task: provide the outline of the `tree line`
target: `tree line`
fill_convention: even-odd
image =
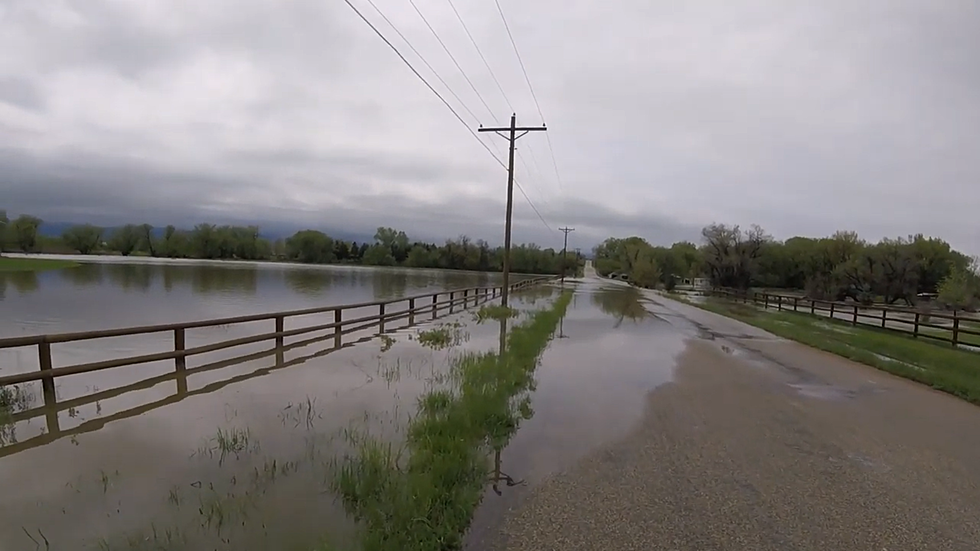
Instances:
[[[190,229],[180,229],[170,224],[160,230],[149,224],[129,224],[110,230],[89,223],[70,226],[56,239],[38,234],[42,221],[35,216],[21,215],[12,221],[0,210],[0,252],[6,248],[23,252],[58,252],[62,253],[139,255],[166,258],[184,258],[226,260],[277,260],[316,264],[358,264],[376,266],[397,266],[485,271],[502,271],[503,247],[491,247],[486,241],[460,236],[441,245],[409,239],[406,233],[389,227],[379,227],[371,243],[336,239],[318,230],[302,230],[285,239],[270,240],[262,237],[258,226],[217,225],[201,223]],[[530,244],[523,244],[511,247],[511,271],[524,273],[560,274],[564,265],[566,273],[574,273],[581,262],[581,255],[570,250],[564,257],[562,251]]]
[[[978,260],[955,250],[944,240],[919,234],[874,242],[861,239],[855,232],[840,231],[823,238],[793,237],[782,241],[775,239],[758,226],[744,229],[737,225],[713,224],[703,228],[701,243],[679,242],[670,247],[654,246],[641,237],[609,238],[594,249],[596,270],[601,274],[624,272],[636,285],[671,289],[683,278],[706,277],[713,287],[743,289],[755,287],[799,290],[811,298],[829,300],[851,300],[864,304],[876,302],[913,304],[925,298],[936,298],[947,307],[958,309],[974,309],[980,306],[980,264]]]

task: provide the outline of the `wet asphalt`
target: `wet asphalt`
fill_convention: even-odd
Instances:
[[[603,349],[606,361],[576,366],[565,378],[553,375],[561,366],[542,370],[539,393],[576,377],[588,383],[592,396],[574,395],[565,403],[574,427],[584,427],[577,443],[573,436],[549,446],[532,430],[533,445],[516,440],[503,454],[513,468],[531,474],[528,485],[506,497],[486,500],[476,520],[469,548],[520,550],[975,550],[980,549],[980,408],[932,389],[768,334],[745,324],[643,291],[641,314],[631,305],[625,323],[634,317],[653,319],[627,332],[608,324],[604,330],[617,333],[613,345]],[[588,277],[579,286],[577,300],[622,284]],[[540,425],[558,427],[562,413],[550,405]],[[631,407],[610,406],[618,395],[623,403],[640,400]],[[616,364],[625,356],[625,379]],[[575,327],[573,308],[564,325]],[[602,374],[588,379],[589,370]]]

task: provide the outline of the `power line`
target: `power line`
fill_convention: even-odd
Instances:
[[[456,59],[435,30],[413,0],[409,0],[409,2],[445,51],[462,75],[471,88],[486,108],[491,117],[493,117],[493,111],[489,106]]]
[[[515,40],[505,17],[501,6],[499,0],[494,0],[497,8],[500,15],[521,67],[538,112],[543,124],[544,124],[544,116],[541,109],[532,86],[524,63],[520,54]]]
[[[545,119],[541,108],[528,75],[526,68],[508,23],[501,6],[499,0],[494,0],[499,13],[518,60],[535,105],[543,124]],[[552,158],[557,180],[559,184],[559,188],[563,190],[563,185],[561,179],[560,174],[550,138],[550,133],[546,133],[546,137],[550,153]]]
[[[503,88],[471,33],[456,8],[452,0],[448,0],[449,3],[453,11],[463,28],[466,34],[477,51],[481,59],[488,70],[495,83],[505,100],[509,109],[513,112],[514,110],[512,105]]]
[[[495,155],[490,148],[479,136],[462,118],[452,106],[415,68],[395,46],[364,15],[350,0],[343,0],[347,4],[403,62],[452,113],[455,117],[494,159],[502,167],[507,169],[507,165]],[[539,212],[520,184],[515,179],[514,182],[540,220],[550,231],[554,231]]]
[[[425,65],[446,88],[474,120],[480,121],[479,119],[460,97],[456,93],[414,46],[400,30],[395,26],[372,0],[366,0],[384,20],[398,35],[419,58]]]

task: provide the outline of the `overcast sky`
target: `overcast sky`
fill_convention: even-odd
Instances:
[[[943,237],[962,250],[980,254],[980,3],[973,0],[670,1],[500,0],[544,114],[542,122],[493,0],[453,0],[523,125],[548,124],[560,182],[543,132],[519,140],[518,179],[550,227],[573,226],[569,246],[589,247],[606,236],[640,235],[657,244],[699,237],[700,227],[711,222],[759,224],[778,238],[851,229],[870,239],[920,232]],[[342,0],[0,0],[0,209],[37,214],[48,221],[141,222],[249,221],[369,233],[378,225],[393,225],[415,237],[440,239],[461,234],[502,242],[506,175],[486,149]],[[373,0],[465,103],[461,105],[365,0],[351,0],[405,55],[471,126],[506,124],[511,110],[446,0],[414,0],[484,98],[487,109],[407,0]],[[560,247],[562,233],[545,228],[519,191],[515,191],[515,240]],[[506,161],[504,140],[481,133],[495,155]]]

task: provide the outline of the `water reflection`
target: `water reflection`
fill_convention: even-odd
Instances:
[[[25,295],[32,293],[38,289],[39,285],[38,273],[33,271],[16,271],[14,272],[0,272],[0,299],[4,298],[11,288],[15,290],[20,294]]]
[[[408,277],[409,273],[403,270],[388,270],[383,277],[376,277],[371,279],[374,296],[375,300],[385,300],[401,296],[404,296],[408,283]]]
[[[219,268],[199,266],[190,272],[193,291],[197,294],[211,294],[238,293],[250,296],[256,294],[258,275],[258,269],[254,266],[237,266],[233,268]],[[173,273],[184,275],[187,271],[177,270]]]
[[[530,305],[536,305],[540,300],[551,299],[558,290],[558,288],[550,285],[541,285],[524,288],[514,294],[520,296],[521,300]]]
[[[105,271],[110,281],[117,287],[126,292],[135,291],[146,293],[151,287],[153,282],[154,276],[157,272],[154,266],[146,264],[135,264],[131,265],[107,265]]]
[[[58,272],[62,280],[70,283],[75,287],[84,287],[97,285],[101,285],[104,280],[104,265],[97,263],[86,263],[70,269],[59,270]]]
[[[632,286],[620,285],[603,285],[590,294],[593,304],[599,308],[602,312],[615,318],[615,327],[619,327],[626,318],[636,323],[650,315],[642,302],[642,295],[639,290]]]
[[[321,296],[332,285],[334,280],[337,276],[333,273],[321,270],[316,270],[297,269],[285,271],[285,279],[286,285],[296,292],[304,295],[315,296]]]
[[[503,482],[509,487],[527,484],[525,480],[516,480],[512,477],[501,471],[501,456],[502,446],[494,447],[494,470],[491,479],[491,485],[492,489],[497,496],[503,496],[502,492],[499,487],[499,483]]]

